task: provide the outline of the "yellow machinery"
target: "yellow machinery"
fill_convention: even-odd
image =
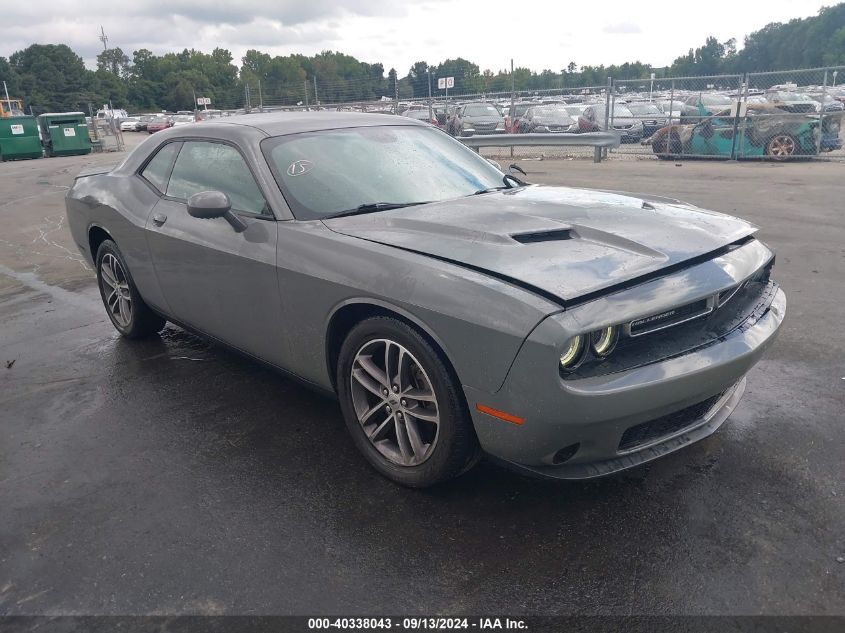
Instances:
[[[0,98],[0,118],[5,118],[24,115],[22,99]]]

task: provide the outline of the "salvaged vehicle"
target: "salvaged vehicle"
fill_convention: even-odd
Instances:
[[[620,132],[622,143],[635,143],[640,142],[643,136],[643,123],[628,109],[627,105],[620,103],[614,103],[610,113],[610,127]],[[587,106],[582,112],[578,122],[580,131],[585,132],[602,131],[605,127],[606,105],[601,103]]]
[[[691,155],[725,157],[731,157],[735,129],[737,134],[736,153],[737,158],[768,157],[779,160],[816,154],[819,131],[819,118],[814,116],[787,114],[768,104],[760,103],[748,103],[747,116],[740,118],[739,123],[728,109],[694,124],[681,124],[662,127],[642,143],[652,145],[653,152],[663,159],[681,155]]]
[[[533,106],[528,109],[520,121],[520,131],[527,133],[576,133],[580,131],[578,120],[570,115],[565,105],[554,104],[550,105]]]
[[[454,136],[467,136],[505,133],[505,120],[502,114],[494,104],[477,102],[473,102],[460,106],[449,119],[447,125],[447,131]]]
[[[166,130],[147,138],[117,168],[78,176],[66,197],[68,224],[80,251],[95,268],[103,302],[114,327],[128,339],[156,334],[168,320],[261,360],[318,389],[336,394],[351,438],[375,470],[406,486],[426,486],[460,475],[484,452],[525,471],[556,478],[591,478],[647,462],[712,434],[734,410],[745,389],[745,376],[774,341],[785,314],[785,295],[770,277],[775,257],[747,222],[671,200],[558,187],[527,186],[433,126],[406,118],[354,113],[292,112],[257,114]]]

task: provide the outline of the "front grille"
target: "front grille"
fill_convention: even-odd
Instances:
[[[495,130],[497,123],[474,123],[473,126],[476,130]]]
[[[672,435],[700,421],[716,404],[725,392],[722,392],[703,401],[662,417],[630,427],[624,433],[619,443],[618,450],[621,452],[630,451],[639,447],[653,442],[658,439]]]

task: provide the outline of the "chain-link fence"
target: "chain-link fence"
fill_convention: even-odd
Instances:
[[[264,111],[315,109],[372,112],[408,116],[433,123],[453,135],[520,133],[577,133],[614,129],[622,135],[622,146],[608,152],[613,159],[703,158],[749,159],[822,158],[845,160],[841,136],[841,120],[845,106],[845,90],[836,83],[843,66],[816,69],[694,77],[660,77],[654,74],[646,78],[617,80],[609,76],[603,85],[573,85],[568,77],[550,76],[541,89],[519,90],[515,81],[503,87],[501,76],[455,77],[453,88],[437,90],[435,78],[429,95],[411,97],[412,88],[395,78],[373,77],[365,80],[322,82],[314,78],[297,83],[249,83],[241,95],[216,104],[203,118]],[[524,158],[593,158],[594,148],[552,147],[491,148],[482,150],[488,156]]]

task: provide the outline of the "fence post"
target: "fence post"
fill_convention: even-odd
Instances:
[[[259,78],[258,82],[259,98],[259,111],[263,113],[264,112],[263,107],[263,96],[261,84],[261,80]]]
[[[611,98],[613,90],[613,81],[612,77],[608,76],[607,80],[605,112],[605,121],[604,130],[609,132],[610,128],[610,118]],[[603,155],[606,159],[608,155],[608,149],[603,147]]]
[[[515,110],[514,106],[515,104],[515,80],[514,73],[513,58],[511,58],[511,84],[512,82],[510,97],[511,95],[511,105],[509,113],[509,116],[511,124],[511,129],[508,133],[515,133],[513,129],[513,118]],[[510,146],[510,158],[513,159],[514,155],[513,146]]]
[[[670,151],[672,136],[672,119],[674,104],[675,78],[672,78],[670,85],[669,115],[667,122],[668,130],[666,136],[666,144],[665,151],[667,155],[670,155],[671,149]]]
[[[828,71],[826,68],[825,70],[823,82],[823,87],[821,105],[819,116],[819,121],[818,136],[816,140],[816,153],[818,156],[821,152],[821,143],[823,132],[824,118],[826,109],[825,98],[827,95]]]
[[[739,128],[739,124],[743,92],[743,85],[747,79],[745,75],[740,75],[737,90],[737,95],[735,103],[736,109],[734,116],[732,136],[732,145],[730,157],[730,160],[735,161],[737,158],[737,133]]]
[[[310,111],[308,95],[308,83],[307,79],[302,81],[304,81],[305,104],[306,111]]]

